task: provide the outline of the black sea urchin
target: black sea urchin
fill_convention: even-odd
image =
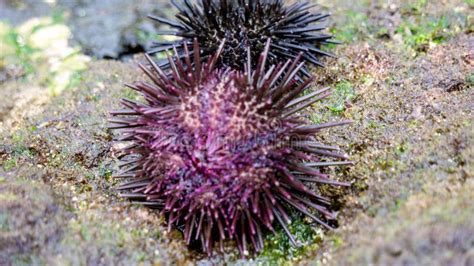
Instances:
[[[163,18],[152,16],[150,18],[170,26],[173,30],[165,31],[159,31],[158,35],[172,35],[182,37],[179,41],[167,42],[157,42],[150,54],[169,50],[176,46],[180,55],[185,44],[192,44],[193,39],[197,38],[203,48],[202,59],[215,54],[220,43],[225,39],[226,41],[219,64],[241,70],[245,67],[247,59],[247,49],[251,50],[253,61],[251,66],[255,67],[260,54],[262,53],[268,38],[273,39],[268,56],[268,63],[274,64],[296,58],[300,52],[304,60],[322,67],[319,57],[324,56],[331,56],[333,55],[320,49],[323,45],[336,42],[331,40],[332,36],[320,32],[326,28],[325,21],[329,14],[313,13],[309,10],[315,6],[308,2],[285,5],[283,0],[198,0],[194,3],[189,0],[184,0],[181,2],[171,1],[179,11],[176,17],[178,21],[173,21]],[[303,74],[309,76],[308,71],[302,67]],[[163,66],[167,65],[166,61]]]
[[[290,219],[288,213],[290,207],[303,213],[325,227],[329,227],[324,220],[336,218],[329,209],[329,200],[308,189],[304,183],[325,184],[344,186],[348,184],[331,180],[317,169],[324,166],[350,164],[346,161],[331,162],[325,161],[324,157],[342,158],[331,149],[315,141],[314,134],[325,128],[342,125],[349,122],[306,125],[300,120],[294,117],[295,113],[329,95],[328,89],[323,89],[298,98],[298,94],[310,86],[311,78],[298,84],[294,77],[303,65],[296,62],[271,66],[268,71],[263,71],[270,46],[269,41],[255,71],[248,66],[245,73],[229,69],[219,70],[214,68],[224,44],[220,46],[217,53],[206,64],[193,66],[186,46],[184,59],[174,62],[170,57],[171,73],[165,73],[148,57],[151,67],[140,66],[154,83],[141,82],[128,86],[142,94],[146,102],[142,103],[123,99],[122,103],[126,110],[112,111],[111,128],[121,130],[119,141],[127,141],[132,144],[119,151],[123,170],[115,177],[132,179],[118,188],[126,192],[122,196],[161,210],[170,226],[175,226],[183,230],[186,243],[197,241],[206,253],[211,253],[215,242],[219,242],[222,250],[223,241],[232,240],[236,242],[240,251],[243,255],[263,249],[263,230],[273,231],[277,220],[296,246],[296,241],[287,228]],[[194,42],[194,50],[199,51],[198,42]],[[195,61],[200,62],[199,54],[195,53]]]

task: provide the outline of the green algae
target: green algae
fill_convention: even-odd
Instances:
[[[403,35],[404,44],[410,49],[419,52],[426,51],[427,47],[438,45],[446,41],[448,37],[448,32],[450,25],[448,20],[444,15],[442,17],[425,21],[419,22],[413,22],[405,21],[397,28],[396,33]]]
[[[328,102],[329,106],[328,105],[329,110],[335,114],[342,114],[346,109],[347,104],[349,104],[355,97],[355,91],[352,84],[348,81],[341,81],[335,85],[335,90],[334,88],[333,94],[331,98]]]
[[[269,234],[266,238],[263,252],[256,258],[256,261],[264,264],[279,265],[291,265],[291,262],[301,260],[307,253],[312,252],[318,249],[318,245],[324,240],[324,234],[323,230],[319,228],[319,226],[313,223],[309,223],[304,219],[297,215],[293,215],[292,223],[287,227],[291,233],[295,238],[300,247],[296,247],[292,245],[289,238],[282,228],[279,228],[275,234]]]

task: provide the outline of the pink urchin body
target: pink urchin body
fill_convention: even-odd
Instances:
[[[328,96],[327,88],[297,99],[299,93],[309,87],[311,81],[297,82],[295,75],[303,65],[295,61],[264,69],[270,41],[255,71],[215,70],[214,66],[219,52],[205,64],[193,67],[186,47],[187,58],[175,62],[169,60],[173,70],[167,75],[150,60],[151,68],[141,67],[155,84],[139,83],[129,86],[144,95],[146,103],[139,103],[126,100],[121,101],[127,109],[115,112],[111,115],[127,117],[110,120],[115,124],[111,128],[122,129],[121,141],[131,141],[131,145],[122,150],[125,161],[122,172],[116,177],[133,178],[119,188],[130,192],[122,195],[149,206],[159,208],[166,217],[168,225],[183,228],[185,240],[189,243],[198,240],[205,251],[211,254],[215,240],[222,246],[225,240],[235,240],[242,254],[252,250],[259,251],[263,249],[263,230],[274,230],[275,221],[282,226],[294,244],[297,243],[285,225],[291,221],[287,210],[293,207],[328,228],[325,219],[334,219],[334,215],[328,210],[329,200],[308,189],[304,182],[320,184],[348,185],[328,179],[317,167],[335,164],[350,164],[351,162],[323,162],[323,156],[341,157],[329,148],[317,142],[313,135],[323,128],[345,124],[344,122],[315,125],[306,125],[299,119],[294,118],[293,114],[320,99]],[[311,213],[311,209],[317,210],[320,215]],[[195,42],[194,51],[200,51]]]

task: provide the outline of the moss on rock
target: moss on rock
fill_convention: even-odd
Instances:
[[[350,189],[323,190],[336,202],[339,212],[339,228],[320,237],[320,232],[303,221],[293,227],[308,246],[302,251],[289,249],[285,238],[268,239],[277,243],[264,255],[248,260],[238,260],[234,247],[226,246],[226,254],[204,259],[189,250],[183,243],[179,231],[167,233],[157,213],[141,207],[131,206],[117,197],[114,188],[117,181],[109,178],[115,169],[113,136],[106,128],[107,111],[117,107],[119,97],[138,97],[124,87],[123,83],[146,79],[134,65],[110,61],[93,61],[77,80],[77,85],[65,90],[59,96],[12,107],[7,103],[0,112],[11,121],[2,127],[0,147],[0,222],[1,228],[0,259],[57,264],[211,264],[269,264],[273,263],[349,265],[370,264],[428,264],[432,262],[472,264],[472,188],[472,179],[474,155],[472,115],[472,50],[473,37],[465,20],[470,10],[465,0],[443,2],[429,1],[410,6],[413,1],[361,1],[356,3],[339,1],[323,1],[333,12],[338,34],[353,43],[335,48],[340,57],[337,61],[328,62],[328,68],[314,70],[318,87],[330,86],[337,89],[330,101],[313,104],[311,112],[303,114],[316,122],[349,118],[355,123],[348,128],[330,130],[320,136],[322,141],[340,146],[358,163],[353,167],[331,169],[329,173],[341,180],[354,182]],[[423,21],[442,16],[448,17],[449,27],[442,27],[443,41],[413,56],[402,49],[405,36],[397,37],[397,31],[405,21]],[[20,82],[9,82],[0,89],[0,95],[10,99],[9,89],[22,88]],[[351,11],[360,15],[347,18],[345,13]],[[17,243],[30,243],[21,251]],[[23,110],[21,115],[12,114],[11,110]],[[24,217],[15,222],[10,215]],[[25,216],[31,216],[35,222],[28,223]],[[26,250],[31,255],[23,256]]]

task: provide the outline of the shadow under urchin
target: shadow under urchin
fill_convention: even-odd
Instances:
[[[125,192],[120,195],[137,203],[161,210],[169,227],[174,226],[183,230],[185,241],[189,244],[197,242],[204,252],[211,254],[217,242],[222,250],[224,241],[234,240],[243,256],[263,250],[265,232],[275,232],[275,226],[280,224],[294,246],[297,241],[286,226],[292,222],[288,213],[292,210],[297,210],[324,227],[329,228],[328,222],[336,218],[329,199],[308,188],[306,184],[345,186],[350,184],[333,180],[319,170],[327,166],[352,164],[347,158],[315,139],[315,134],[326,128],[348,124],[348,121],[319,124],[307,124],[295,114],[330,94],[329,89],[322,89],[298,98],[299,94],[310,87],[312,78],[299,82],[295,77],[303,66],[298,58],[290,63],[269,66],[265,71],[271,45],[269,39],[255,69],[248,60],[245,72],[228,68],[217,69],[216,64],[226,44],[222,42],[216,54],[210,58],[207,63],[193,65],[191,55],[196,63],[201,61],[199,53],[191,54],[185,44],[183,59],[175,61],[168,57],[171,69],[167,74],[147,56],[150,66],[139,65],[151,80],[128,85],[143,96],[144,103],[125,99],[121,101],[124,109],[111,112],[110,128],[120,130],[121,134],[118,140],[130,144],[118,151],[122,169],[114,177],[130,179],[118,188]],[[198,43],[194,42],[193,51],[200,51]]]
[[[148,52],[152,54],[170,50],[175,46],[179,55],[183,56],[184,44],[192,45],[193,39],[198,39],[202,49],[202,59],[206,59],[215,54],[221,42],[226,40],[218,65],[243,70],[247,62],[247,52],[250,48],[252,60],[252,67],[256,67],[258,58],[264,49],[266,41],[270,38],[272,42],[268,55],[268,63],[275,64],[289,60],[294,60],[301,52],[303,61],[319,66],[323,66],[320,59],[324,56],[333,56],[330,52],[324,51],[323,46],[332,43],[337,44],[332,35],[323,33],[327,26],[326,20],[329,15],[322,13],[312,13],[311,10],[315,5],[305,2],[288,5],[282,0],[205,0],[191,1],[187,0],[177,1],[170,1],[179,11],[176,16],[177,22],[165,18],[149,16],[154,20],[169,26],[173,30],[160,30],[157,35],[173,35],[181,38],[176,41],[164,41],[156,42],[153,49]],[[306,77],[310,76],[309,71],[304,66],[301,70]],[[165,61],[159,66],[168,67],[169,63]]]

